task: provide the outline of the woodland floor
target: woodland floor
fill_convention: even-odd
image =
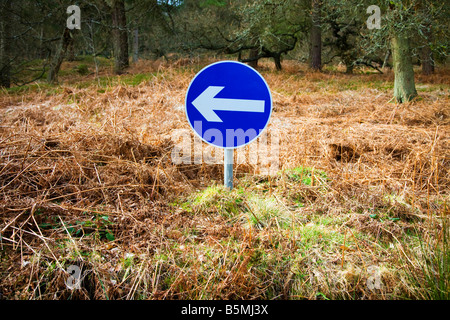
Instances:
[[[271,88],[274,110],[268,129],[268,138],[273,142],[279,139],[278,166],[267,175],[262,165],[243,157],[235,167],[234,190],[223,189],[223,164],[173,163],[172,154],[176,144],[174,132],[191,132],[184,113],[184,98],[188,85],[197,72],[213,60],[185,60],[171,62],[141,61],[122,76],[112,76],[107,60],[103,61],[97,78],[92,60],[64,63],[58,86],[42,82],[0,91],[0,299],[449,299],[450,274],[449,234],[450,176],[450,71],[439,67],[433,76],[415,75],[419,98],[409,104],[392,103],[393,75],[388,69],[383,75],[363,69],[346,76],[338,67],[313,74],[303,65],[288,61],[283,62],[284,71],[274,71],[270,62],[262,62],[259,70]],[[79,265],[83,276],[80,290],[70,290],[67,286],[69,265]]]

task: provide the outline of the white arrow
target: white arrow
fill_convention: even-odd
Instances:
[[[214,98],[218,93],[224,89],[224,87],[214,86],[210,86],[202,92],[192,103],[194,106],[202,115],[208,122],[223,122],[217,115],[213,110],[226,111],[253,112],[264,112],[265,100],[252,100],[234,99]]]

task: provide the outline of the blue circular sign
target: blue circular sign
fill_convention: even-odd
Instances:
[[[206,143],[223,148],[235,148],[244,146],[255,140],[265,129],[269,121],[272,111],[272,99],[269,87],[264,79],[257,71],[246,64],[234,61],[221,61],[210,65],[201,70],[190,83],[187,91],[185,105],[188,122],[196,134]]]

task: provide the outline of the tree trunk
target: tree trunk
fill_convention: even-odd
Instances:
[[[112,7],[112,16],[113,32],[112,30],[115,62],[114,71],[117,74],[122,74],[129,65],[128,46],[128,36],[126,26],[126,16],[124,0],[114,0]]]
[[[382,69],[385,69],[388,65],[388,61],[391,54],[391,50],[388,50],[386,53],[385,57],[383,62]]]
[[[139,57],[139,33],[138,29],[135,29],[133,33],[133,62],[135,63],[138,61]]]
[[[274,61],[276,68],[276,70],[280,71],[281,69],[282,71],[281,58],[281,53],[275,53],[273,56]]]
[[[391,42],[395,76],[394,89],[394,99],[400,103],[410,101],[417,96],[417,92],[415,86],[414,73],[410,49],[409,40],[407,36],[395,34],[392,38]]]
[[[74,41],[71,41],[68,47],[67,57],[67,61],[75,61],[75,46]]]
[[[322,50],[321,27],[320,10],[321,0],[312,0],[312,23],[310,33],[311,50],[310,53],[310,65],[311,69],[316,70],[321,70],[322,66],[321,55]]]
[[[423,27],[423,46],[420,54],[420,58],[422,67],[422,72],[425,76],[434,73],[434,63],[433,54],[431,48],[433,41],[433,21],[431,12],[431,8],[427,5],[426,1],[421,0],[417,0],[416,8],[420,13],[424,15]]]
[[[353,72],[354,66],[352,62],[348,63],[346,63],[346,69],[345,73],[348,74],[353,74]]]
[[[47,56],[49,50],[44,45],[44,27],[42,24],[40,32],[39,45],[39,50],[38,57],[41,59],[45,59]]]
[[[422,49],[422,55],[421,59],[422,65],[422,73],[425,75],[429,75],[434,73],[434,64],[433,53],[431,49],[430,45],[432,42],[433,38],[431,27],[430,25],[424,33],[426,37],[426,43],[425,43],[423,48]]]
[[[51,83],[57,83],[58,79],[58,74],[62,63],[68,51],[68,48],[72,45],[73,39],[70,29],[65,28],[59,45],[50,65],[50,69],[47,76],[47,81]]]
[[[9,88],[11,84],[11,44],[10,46],[11,40],[11,13],[10,13],[12,1],[2,1],[0,5],[0,86],[3,87]]]
[[[253,48],[255,49],[250,49],[249,55],[249,59],[255,59],[253,60],[248,62],[248,65],[256,69],[258,66],[258,60],[257,58],[259,54],[259,49],[257,48]]]

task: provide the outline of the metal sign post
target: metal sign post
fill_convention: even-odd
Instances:
[[[224,150],[224,183],[225,187],[231,190],[232,190],[233,186],[233,163],[234,149],[228,148]]]

